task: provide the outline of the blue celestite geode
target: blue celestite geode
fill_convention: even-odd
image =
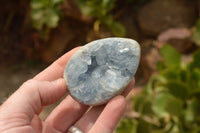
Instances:
[[[113,97],[121,93],[129,83],[132,79],[137,69],[139,63],[140,57],[140,48],[139,44],[135,41],[131,39],[121,38],[105,38],[107,39],[102,39],[91,42],[87,44],[81,48],[72,56],[67,65],[64,72],[64,78],[66,82],[70,95],[75,99],[80,102],[87,105],[97,105],[105,103]]]

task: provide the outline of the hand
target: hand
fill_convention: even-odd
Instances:
[[[126,106],[126,101],[124,97],[129,93],[134,84],[134,78],[122,95],[117,96],[108,102],[107,105],[96,106],[91,108],[86,114],[86,112],[89,108],[89,106],[84,105],[75,101],[72,97],[68,95],[49,115],[45,120],[41,120],[38,115],[41,111],[43,107],[54,103],[60,99],[65,94],[67,90],[65,82],[62,78],[65,66],[70,58],[79,48],[75,48],[61,57],[46,69],[40,73],[32,79],[27,81],[0,106],[0,132],[3,133],[63,133],[67,132],[69,128],[73,125],[77,127],[81,130],[86,133],[112,133],[123,114],[125,110]]]

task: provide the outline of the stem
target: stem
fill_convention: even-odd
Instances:
[[[161,126],[160,122],[157,121],[148,116],[142,115],[141,115],[137,112],[132,112],[128,115],[125,115],[125,118],[132,118],[137,119],[141,119],[156,126],[159,127]]]

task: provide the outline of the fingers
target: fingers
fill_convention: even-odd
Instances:
[[[89,111],[77,122],[76,122],[75,126],[81,129],[82,131],[87,132],[91,129],[93,125],[96,121],[98,117],[104,108],[106,106],[104,105],[100,106],[93,107],[90,111]],[[127,96],[134,86],[135,82],[135,78],[134,77],[122,94],[125,98]]]
[[[114,98],[108,103],[103,111],[89,132],[90,133],[112,133],[119,121],[125,111],[126,105],[126,101],[124,97],[122,96],[118,96]]]
[[[0,114],[4,114],[4,117],[6,117],[6,115],[21,114],[25,115],[24,116],[24,117],[28,117],[27,119],[31,121],[34,115],[35,114],[39,112],[42,106],[48,105],[53,103],[60,99],[66,92],[66,85],[64,79],[59,79],[53,82],[45,81],[30,80],[24,83],[9,99],[2,105],[3,107]]]
[[[58,130],[62,132],[63,132],[71,126],[71,125],[75,124],[75,127],[76,126],[85,132],[88,132],[91,128],[102,111],[104,109],[105,105],[99,106],[97,106],[93,108],[88,112],[85,114],[85,113],[89,107],[80,103],[79,103],[72,98],[71,96],[67,96],[51,113],[46,119],[45,122],[46,122],[53,127]],[[126,89],[123,94],[125,96],[129,93],[132,88],[133,88],[135,80],[133,79]],[[78,122],[76,122],[76,121],[78,120]],[[85,115],[83,116],[84,113]],[[81,119],[79,120],[77,119]]]
[[[64,99],[52,112],[47,118],[46,121],[51,125],[57,129],[61,131],[63,130],[63,131],[67,128],[79,118],[81,117],[84,112],[88,109],[88,106],[84,105],[81,104],[72,99],[71,96],[66,96],[68,97]],[[63,77],[64,69],[67,63],[71,57],[80,47],[79,47],[70,51],[61,57],[52,64],[47,68],[43,71],[34,77],[34,79],[40,80],[44,81],[44,80],[48,81],[52,81],[61,77]]]
[[[80,129],[84,132],[86,133],[89,132],[89,131],[92,127],[96,121],[98,117],[101,113],[102,111],[105,107],[105,105],[100,105],[102,106],[98,106],[94,107],[90,110],[82,117],[81,118],[81,119],[76,122],[74,126],[79,128]]]
[[[64,69],[67,63],[71,57],[80,47],[79,47],[72,49],[72,50],[65,54],[57,60],[47,68],[43,71],[34,77],[34,79],[38,80],[47,81],[52,81],[57,79],[63,77],[63,75]]]
[[[49,125],[62,132],[63,132],[67,129],[73,124],[86,112],[89,107],[80,103],[79,103],[72,98],[71,96],[67,96],[51,113],[46,119],[45,122],[49,123],[47,124]]]

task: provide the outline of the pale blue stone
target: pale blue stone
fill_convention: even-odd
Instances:
[[[81,48],[72,56],[67,65],[64,72],[64,78],[66,82],[70,95],[75,99],[80,102],[87,105],[98,105],[103,104],[115,96],[123,92],[125,88],[133,78],[137,69],[140,59],[140,48],[139,44],[135,41],[131,39],[123,38],[108,38],[94,41],[87,44]]]

